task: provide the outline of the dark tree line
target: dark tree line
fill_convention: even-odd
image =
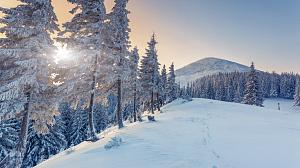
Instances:
[[[247,89],[247,82],[251,77],[251,80],[256,80],[258,88],[251,88],[257,90],[258,94],[262,94],[257,97],[268,98],[279,98],[292,99],[296,98],[297,79],[299,79],[299,75],[292,73],[286,73],[278,74],[274,72],[272,73],[266,72],[256,71],[256,77],[250,74],[252,73],[231,72],[233,73],[221,73],[213,75],[206,76],[199,79],[192,83],[190,83],[186,86],[182,88],[182,94],[187,95],[194,98],[204,98],[217,100],[230,102],[243,103],[245,101],[245,97],[249,91]],[[252,102],[247,102],[250,104]]]

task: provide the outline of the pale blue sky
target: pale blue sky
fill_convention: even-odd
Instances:
[[[147,17],[154,16],[149,22],[152,26],[153,31],[157,32],[160,44],[160,52],[163,62],[174,60],[176,65],[180,67],[190,62],[209,56],[213,56],[233,60],[248,65],[253,60],[261,70],[292,71],[300,72],[300,0],[197,0],[132,0],[132,4],[136,3],[135,8],[138,4],[146,8]]]

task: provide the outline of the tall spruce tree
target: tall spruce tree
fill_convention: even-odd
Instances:
[[[171,102],[175,100],[176,98],[177,100],[177,87],[175,79],[175,72],[174,63],[172,63],[169,69],[169,72],[167,84],[167,102]]]
[[[161,82],[161,95],[162,103],[163,105],[166,101],[167,97],[167,72],[166,67],[164,64],[163,67],[161,71],[161,78],[160,76]]]
[[[141,90],[141,86],[139,78],[139,61],[140,57],[138,52],[138,48],[136,46],[132,51],[129,59],[130,61],[130,67],[131,71],[130,72],[130,76],[127,81],[128,85],[127,89],[131,94],[128,95],[133,98],[131,100],[131,101],[133,108],[132,117],[134,122],[138,121],[137,120],[138,109],[139,99],[140,95],[139,94]]]
[[[21,128],[18,145],[0,164],[0,168],[3,164],[7,167],[17,168],[21,166],[26,148],[26,143],[28,132],[28,124],[30,119],[34,120],[33,127],[40,133],[48,133],[48,125],[54,125],[54,116],[58,114],[55,108],[55,99],[53,98],[55,93],[54,88],[51,84],[49,78],[51,70],[49,65],[53,65],[53,60],[50,54],[54,49],[53,42],[50,37],[50,33],[58,31],[57,19],[53,11],[51,0],[18,0],[22,3],[16,7],[8,9],[4,8],[0,8],[0,12],[5,14],[4,18],[0,20],[0,23],[4,25],[0,30],[7,37],[0,39],[0,67],[1,71],[0,78],[0,116],[5,119],[10,118],[16,118],[21,119]]]
[[[111,59],[105,54],[104,47],[105,34],[104,31],[104,21],[106,17],[106,11],[103,0],[91,0],[87,1],[81,0],[67,0],[76,6],[69,12],[74,15],[71,21],[64,24],[63,26],[65,30],[59,34],[67,36],[58,38],[59,41],[67,44],[68,48],[72,51],[75,62],[71,67],[68,67],[66,78],[64,85],[66,89],[67,95],[66,101],[71,101],[74,107],[82,100],[84,100],[83,107],[87,107],[88,119],[88,140],[94,141],[98,140],[95,130],[94,121],[94,113],[97,100],[106,97],[97,97],[99,91],[101,87],[97,84],[109,78],[108,73],[111,69],[104,62]]]
[[[39,163],[64,150],[67,146],[67,142],[63,132],[65,128],[64,122],[60,116],[57,117],[55,117],[55,124],[53,127],[49,128],[49,133],[45,134],[37,134],[33,129],[29,129],[29,134],[28,139],[27,148],[22,167],[33,167],[37,165]]]
[[[129,62],[128,58],[130,54],[128,50],[130,46],[129,35],[130,32],[128,15],[130,12],[126,8],[128,0],[114,0],[115,4],[113,8],[111,13],[108,14],[109,20],[107,26],[108,38],[107,42],[110,50],[111,55],[115,58],[115,62],[113,62],[114,68],[113,73],[114,71],[114,83],[116,83],[117,91],[117,95],[118,99],[116,115],[116,122],[120,128],[124,127],[123,120],[122,108],[123,104],[122,95],[123,88],[122,84],[129,75],[129,70],[128,66]]]
[[[19,121],[15,119],[11,119],[9,120],[1,121],[0,124],[0,161],[10,154],[10,152],[16,147],[18,139],[18,135],[20,127]]]
[[[140,67],[141,75],[141,84],[144,94],[144,102],[148,105],[148,109],[150,109],[152,113],[153,114],[154,114],[155,104],[154,97],[155,99],[156,92],[158,92],[158,83],[160,75],[159,72],[159,66],[156,47],[157,43],[156,38],[154,33],[151,38],[150,42],[148,42],[148,47],[146,50],[146,54],[143,58],[141,62],[141,69]]]
[[[295,106],[300,106],[300,79],[298,75],[297,81],[295,94],[294,98],[294,102]]]
[[[251,68],[251,70],[247,78],[247,80],[245,94],[243,102],[244,104],[260,106],[262,107],[263,105],[263,99],[261,91],[260,84],[257,74],[257,72],[255,69],[254,64],[253,62],[250,68]]]

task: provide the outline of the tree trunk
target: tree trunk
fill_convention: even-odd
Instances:
[[[157,107],[158,111],[162,111],[160,109],[161,105],[160,96],[159,98],[159,94],[158,91],[156,95],[157,97]]]
[[[117,92],[118,96],[117,111],[116,118],[117,116],[117,121],[119,129],[124,127],[123,123],[122,108],[122,82],[120,78],[117,80],[118,94]]]
[[[96,56],[94,66],[93,76],[92,83],[92,93],[91,93],[89,105],[88,110],[88,122],[89,130],[88,140],[94,142],[100,139],[96,136],[96,134],[94,124],[94,109],[95,95],[96,79],[96,70],[98,58],[98,56]]]
[[[26,103],[24,108],[23,115],[21,123],[21,127],[18,144],[17,145],[15,149],[13,150],[11,154],[10,154],[0,162],[0,168],[20,168],[22,165],[23,160],[25,152],[26,152],[26,146],[28,134],[29,120],[29,104],[31,95],[30,92],[27,92],[26,95],[27,99],[27,103]]]
[[[94,119],[93,121],[94,117],[94,103],[95,95],[93,92],[91,95],[88,111],[88,119],[89,131],[88,140],[94,142],[98,140],[100,139],[96,136],[96,134],[94,124]]]
[[[133,108],[133,114],[134,122],[138,121],[137,120],[137,116],[136,105],[136,89],[134,92]]]
[[[154,91],[152,89],[151,96],[151,111],[153,115],[154,113]]]

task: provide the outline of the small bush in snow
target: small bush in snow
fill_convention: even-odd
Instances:
[[[109,150],[113,148],[118,148],[122,143],[122,139],[119,137],[114,137],[103,147],[107,150]]]
[[[154,122],[156,121],[154,116],[148,116],[148,120]]]

